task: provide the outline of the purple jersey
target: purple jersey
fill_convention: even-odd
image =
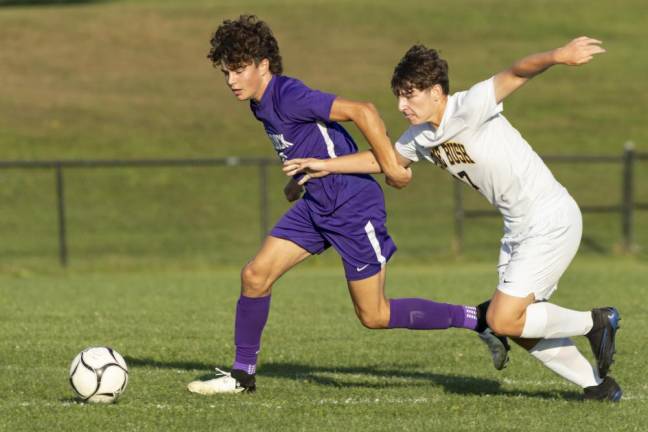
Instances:
[[[297,79],[284,76],[273,76],[260,102],[251,101],[251,109],[257,119],[263,122],[265,129],[282,161],[297,158],[311,158],[326,159],[357,152],[357,146],[346,130],[339,123],[328,121],[335,95],[310,89]],[[333,174],[321,178],[313,179],[306,183],[306,192],[304,199],[311,209],[321,214],[327,214],[332,212],[375,181],[370,175],[348,174]]]

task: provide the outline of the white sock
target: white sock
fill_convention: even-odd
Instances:
[[[599,385],[602,381],[598,376],[598,374],[585,357],[579,352],[577,348],[569,338],[564,338],[560,339],[543,339],[530,350],[530,354],[536,358],[546,366],[560,376],[571,382],[584,388],[586,387]]]
[[[536,338],[549,339],[585,335],[591,330],[593,324],[591,312],[581,312],[568,309],[546,302],[540,302],[529,305],[526,309],[526,317],[524,327],[520,337],[530,339]]]

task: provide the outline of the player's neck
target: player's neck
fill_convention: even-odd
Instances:
[[[446,109],[448,98],[449,97],[445,96],[440,99],[431,116],[427,121],[432,124],[437,129],[441,123]]]
[[[272,74],[268,72],[268,73],[262,76],[260,84],[257,90],[253,96],[252,98],[255,102],[259,103],[261,100],[273,76]]]

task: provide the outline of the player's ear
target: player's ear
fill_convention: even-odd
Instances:
[[[432,94],[435,98],[437,100],[443,96],[443,90],[440,84],[436,84],[432,86],[431,91]]]
[[[262,74],[265,75],[269,70],[269,60],[265,58],[261,60],[258,66],[259,67]]]

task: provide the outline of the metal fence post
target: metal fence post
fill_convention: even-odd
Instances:
[[[268,231],[268,203],[267,166],[267,160],[262,160],[259,164],[259,174],[260,182],[259,186],[260,200],[260,231],[261,243],[265,238]]]
[[[57,163],[55,168],[56,174],[57,207],[58,221],[59,251],[59,259],[60,263],[63,267],[67,267],[68,259],[66,235],[65,205],[63,171],[61,164]]]
[[[622,208],[622,222],[623,250],[626,252],[631,252],[633,248],[633,221],[634,199],[634,193],[633,174],[635,158],[634,142],[629,141],[624,144],[623,162],[622,201],[621,210]]]
[[[460,255],[462,253],[463,245],[463,226],[465,215],[463,205],[463,190],[461,182],[455,179],[454,180],[453,190],[454,200],[454,221],[455,233],[452,246],[453,247],[453,251],[456,255]]]

